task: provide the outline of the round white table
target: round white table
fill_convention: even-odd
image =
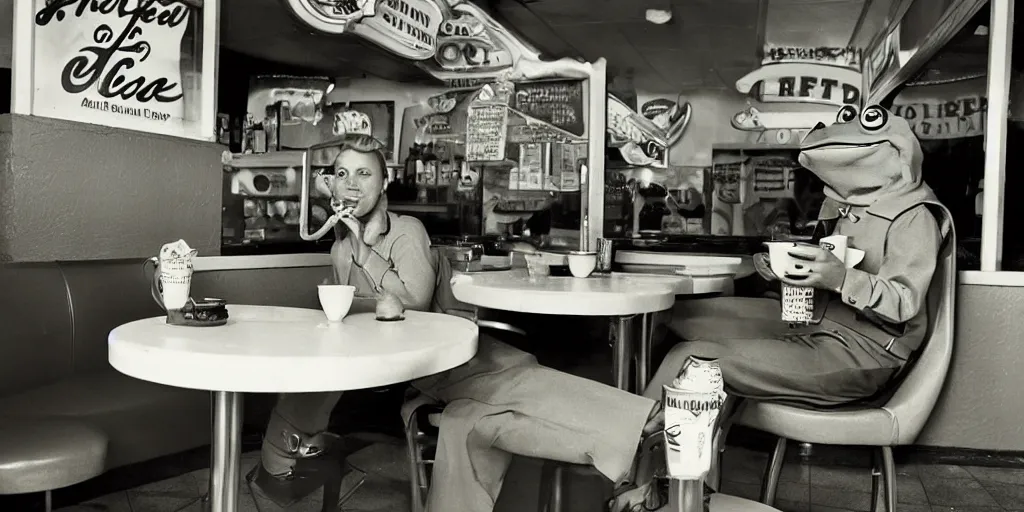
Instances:
[[[667,310],[673,306],[679,285],[685,278],[669,276],[634,276],[625,274],[595,275],[584,279],[571,277],[530,277],[524,269],[515,271],[457,275],[452,282],[452,290],[458,300],[475,306],[508,311],[541,314],[614,317],[616,321],[613,367],[615,385],[621,389],[634,391],[642,388],[648,380],[646,338],[642,344],[635,382],[630,382],[629,364],[633,359],[633,331],[631,327],[633,316]]]
[[[477,351],[478,327],[470,321],[456,316],[408,311],[403,322],[379,322],[369,313],[348,316],[340,323],[328,323],[323,313],[317,310],[263,306],[229,305],[229,323],[216,327],[187,327],[166,325],[164,316],[135,321],[115,328],[108,337],[108,360],[115,369],[129,376],[159,384],[213,391],[214,413],[210,499],[212,512],[236,512],[239,476],[242,392],[323,392],[370,388],[408,381],[445,371],[469,361]]]

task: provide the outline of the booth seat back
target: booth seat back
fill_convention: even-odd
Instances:
[[[107,338],[110,330],[124,323],[162,314],[150,295],[151,266],[145,270],[139,260],[107,260],[103,261],[0,265],[0,397],[53,383],[72,375],[107,369]],[[224,298],[230,303],[319,308],[316,287],[328,273],[328,267],[285,268],[197,272],[193,278],[192,289],[195,296]]]
[[[67,289],[62,271],[56,263],[12,264],[0,265],[0,397],[55,382],[71,374],[74,366],[73,343],[73,327]]]
[[[59,262],[67,286],[73,325],[73,372],[79,374],[108,369],[107,354],[107,339],[110,331],[119,325],[140,319],[160,315],[163,310],[151,299],[150,290],[152,266],[147,267],[148,275],[144,272],[143,266],[139,260],[108,260],[84,262]]]

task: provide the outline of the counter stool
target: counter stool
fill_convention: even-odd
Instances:
[[[85,424],[73,421],[41,419],[8,419],[0,419],[0,494],[17,494],[45,492],[46,512],[52,510],[51,491],[88,480],[104,472],[108,441],[106,434]]]

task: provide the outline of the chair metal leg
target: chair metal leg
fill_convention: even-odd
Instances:
[[[778,484],[785,456],[787,445],[787,439],[783,437],[779,437],[774,450],[768,462],[765,475],[762,483],[761,496],[761,503],[770,506],[774,506]]]
[[[882,446],[881,451],[882,474],[884,489],[884,493],[886,505],[885,512],[895,512],[897,500],[896,487],[896,472],[894,458],[891,446]]]
[[[420,448],[416,438],[418,433],[418,429],[415,412],[406,428],[407,456],[408,456],[410,473],[410,494],[411,508],[412,512],[423,512],[425,508],[425,498],[423,490],[425,484],[422,465]]]
[[[870,507],[871,512],[878,512],[879,506],[881,499],[881,477],[882,473],[881,464],[880,450],[872,450],[872,472],[871,509]]]
[[[542,461],[538,497],[538,506],[537,508],[539,512],[551,512],[549,509],[551,498],[555,469],[555,463],[550,461]]]
[[[52,492],[48,489],[44,494],[44,502],[45,500],[44,508],[45,512],[52,512]]]
[[[551,481],[550,498],[546,512],[564,512],[564,494],[565,473],[564,466],[557,464],[554,467]]]

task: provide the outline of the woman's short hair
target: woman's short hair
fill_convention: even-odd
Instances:
[[[341,137],[336,147],[337,154],[331,159],[332,167],[336,167],[338,159],[343,152],[350,150],[365,154],[369,154],[373,155],[381,171],[386,179],[387,173],[387,167],[386,158],[384,152],[385,146],[383,143],[371,136],[362,134],[352,134]]]

